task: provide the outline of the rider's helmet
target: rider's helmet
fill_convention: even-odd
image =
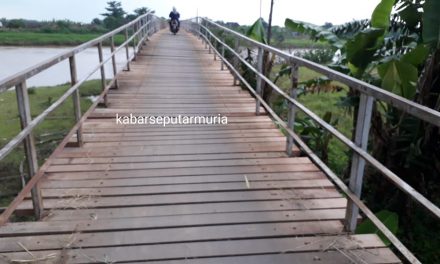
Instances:
[[[172,6],[174,7],[172,9],[175,14],[177,12],[176,7]]]

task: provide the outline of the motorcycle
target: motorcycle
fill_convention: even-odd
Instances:
[[[179,28],[178,21],[176,19],[172,19],[170,22],[170,30],[175,36],[176,34],[179,30]]]

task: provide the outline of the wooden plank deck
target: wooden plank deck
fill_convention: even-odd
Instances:
[[[345,215],[346,200],[320,170],[306,157],[288,158],[285,153],[285,138],[267,115],[254,116],[255,102],[249,93],[232,84],[234,80],[228,71],[220,71],[220,62],[214,60],[197,39],[184,32],[174,36],[163,30],[154,36],[131,66],[131,71],[123,73],[119,80],[120,89],[110,91],[108,108],[96,108],[84,124],[84,145],[79,148],[65,148],[52,162],[40,184],[48,214],[42,221],[34,222],[10,223],[0,228],[0,262],[9,263],[13,260],[42,259],[41,263],[241,263],[400,263],[399,259],[382,242],[376,234],[350,235],[344,233],[342,221]],[[165,127],[157,125],[127,125],[115,124],[116,113],[142,115],[212,115],[222,114],[228,116],[229,125],[169,125]],[[27,199],[18,207],[22,213],[32,209],[31,200]]]

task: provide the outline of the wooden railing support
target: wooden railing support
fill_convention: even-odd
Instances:
[[[115,79],[113,88],[116,89],[119,87],[118,84],[118,80],[116,78],[117,73],[117,69],[116,54],[113,54],[115,51],[115,47],[114,38],[112,35],[110,38],[110,50],[112,54],[112,60],[113,75]]]
[[[234,55],[233,62],[234,68],[239,71],[239,61],[237,57],[235,56]],[[235,41],[234,45],[234,49],[238,54],[239,52],[239,47],[240,43],[239,38],[236,38]],[[237,85],[239,84],[239,80],[237,76],[234,73],[234,76],[233,85]]]
[[[136,46],[136,40],[137,36],[134,36],[132,41],[133,53],[133,61],[136,61],[137,57]],[[133,24],[133,36],[135,31],[136,32],[137,31],[136,26],[136,24]]]
[[[126,28],[124,33],[125,37],[125,42],[127,42],[125,46],[126,55],[127,65],[127,71],[128,71],[132,70],[130,68],[130,62],[129,47],[129,43],[126,41],[129,39],[128,28]]]
[[[221,69],[223,72],[224,68],[224,63],[223,58],[224,60],[225,58],[225,49],[224,45],[221,45],[221,55],[223,59],[222,58],[221,61]],[[225,42],[224,38],[223,40],[222,38],[222,42]]]
[[[369,132],[371,123],[371,120],[374,98],[365,94],[361,94],[360,97],[359,107],[356,126],[354,143],[359,147],[365,151],[367,150]],[[356,153],[353,153],[351,166],[349,188],[359,199],[361,196],[362,187],[365,165],[365,160]],[[345,226],[347,231],[354,232],[356,228],[359,211],[359,208],[349,199],[348,201],[346,215],[346,221]]]
[[[72,96],[73,102],[75,121],[75,122],[79,122],[81,118],[82,114],[81,112],[80,95],[79,89],[77,89],[73,92]],[[69,57],[70,74],[71,78],[71,86],[74,86],[78,81],[77,75],[77,71],[75,55]],[[83,142],[82,131],[82,126],[80,125],[77,130],[76,132],[77,140],[77,145],[78,147],[82,146]]]
[[[295,99],[297,98],[297,89],[299,76],[298,75],[299,73],[297,64],[293,63],[291,66],[291,79],[290,96]],[[289,128],[293,131],[294,131],[296,108],[293,103],[289,102],[288,103],[288,115],[287,124]],[[289,134],[287,134],[286,149],[288,156],[292,156],[293,154],[292,147],[293,149],[294,142],[293,137]]]
[[[257,60],[257,71],[260,73],[264,72],[263,71],[263,50],[260,46],[258,49]],[[261,96],[262,94],[262,87],[263,81],[261,77],[262,76],[257,75],[256,93]],[[260,106],[261,104],[259,100],[256,100],[256,115],[259,115],[260,113]]]
[[[27,88],[26,81],[24,81],[15,86],[16,92],[17,102],[20,121],[21,129],[24,130],[32,120],[28,92]],[[26,159],[27,162],[28,178],[29,179],[35,175],[39,169],[36,148],[34,138],[32,133],[28,133],[30,134],[23,140]],[[40,220],[43,215],[43,203],[40,189],[38,183],[31,189],[31,194],[35,218]]]
[[[102,91],[104,91],[106,87],[106,81],[105,70],[105,66],[103,63],[100,67],[101,79],[101,85]],[[99,44],[98,42],[98,48],[99,62],[102,63],[104,59],[103,56],[103,46],[101,41]],[[107,95],[105,95],[103,104],[106,108],[108,103],[107,96]]]

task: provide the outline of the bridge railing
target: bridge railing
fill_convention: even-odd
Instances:
[[[0,162],[18,146],[23,142],[28,171],[29,181],[0,217],[0,225],[8,221],[20,202],[31,192],[32,200],[35,215],[38,220],[43,215],[43,203],[37,181],[42,177],[44,169],[49,165],[50,158],[39,168],[33,133],[34,128],[44,121],[47,116],[58,108],[72,95],[74,115],[76,123],[70,132],[53,153],[52,156],[65,146],[75,133],[78,147],[82,144],[82,123],[91,111],[102,101],[105,107],[107,103],[107,94],[110,89],[118,89],[118,76],[122,69],[117,69],[116,53],[125,49],[124,68],[129,71],[131,61],[136,59],[137,53],[148,38],[157,31],[159,27],[163,27],[160,19],[153,15],[152,11],[138,17],[132,21],[114,30],[45,61],[0,81],[0,93],[4,92],[11,88],[15,87],[21,127],[21,131],[6,144],[0,151]],[[50,68],[65,60],[69,61],[71,85],[64,94],[40,114],[32,120],[27,85],[27,80],[41,72]],[[98,71],[100,71],[102,93],[83,116],[80,106],[80,100],[79,87]],[[87,49],[97,46],[99,59],[99,63],[83,78],[78,81],[76,55]],[[111,60],[113,75],[111,81],[107,81],[104,65]],[[104,59],[103,48],[103,42],[110,43],[110,55]],[[125,39],[123,43],[117,47],[115,47],[115,36],[119,34],[123,34]],[[129,49],[133,49],[131,55]]]
[[[271,46],[263,44],[206,18],[199,18],[186,21],[187,29],[191,31],[205,43],[205,47],[214,53],[214,59],[218,56],[222,62],[222,70],[225,64],[234,76],[234,85],[237,79],[256,97],[256,114],[259,114],[261,105],[287,132],[286,141],[286,152],[292,156],[292,147],[295,142],[305,154],[309,156],[314,163],[323,170],[334,183],[347,195],[348,201],[345,225],[347,230],[351,232],[355,231],[360,209],[392,243],[406,259],[412,263],[421,263],[375,215],[360,199],[365,166],[366,161],[387,179],[438,218],[440,218],[440,209],[367,152],[367,146],[374,101],[379,100],[399,109],[404,112],[436,126],[440,128],[440,113],[434,110],[401,97],[375,86],[336,71],[324,66],[287,53]],[[332,80],[338,81],[360,92],[360,98],[354,142],[348,138],[309,109],[296,100],[298,80],[298,68],[302,66],[326,76]],[[344,183],[302,140],[294,131],[295,115],[298,110],[304,113],[343,143],[353,152],[349,186]],[[292,66],[290,94],[286,93],[263,74],[263,51],[274,54],[288,62]],[[289,102],[289,109],[287,121],[282,120],[262,97],[262,86],[263,82],[267,83],[271,88]],[[241,42],[258,49],[257,62],[256,68],[239,55],[238,48]],[[237,61],[255,73],[257,80],[256,87],[252,87],[240,73]],[[210,28],[217,29],[233,36],[235,40],[235,49],[227,45],[225,41],[212,32]],[[234,57],[232,64],[225,58],[225,49]]]

